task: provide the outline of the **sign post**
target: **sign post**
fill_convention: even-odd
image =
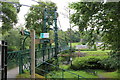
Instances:
[[[31,78],[35,78],[35,30],[31,30],[30,34],[31,38]]]

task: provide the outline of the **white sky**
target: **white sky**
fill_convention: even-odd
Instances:
[[[64,16],[65,15],[60,14],[61,12],[65,14],[66,15],[69,13],[65,11],[65,7],[69,6],[68,5],[68,3],[79,1],[80,0],[49,0],[57,4],[59,16],[58,20],[59,19],[61,26],[61,29],[65,31],[67,30],[68,27],[69,29],[69,19]],[[25,24],[24,15],[28,12],[29,8],[24,6],[23,7],[22,6],[18,15],[19,22],[18,20],[19,23],[16,25],[24,25]],[[30,0],[19,0],[21,4],[23,4],[30,5],[37,4],[37,3]],[[59,25],[58,23],[58,27],[60,27]],[[73,28],[76,29],[78,28]],[[37,1],[38,0],[36,0],[36,1]]]

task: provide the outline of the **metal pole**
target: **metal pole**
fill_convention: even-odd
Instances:
[[[55,35],[55,40],[54,38],[55,44],[55,59],[59,60],[57,58],[58,50],[58,36],[57,31],[58,33],[57,29],[58,31],[57,24],[57,15],[56,8],[54,12],[54,16],[55,28],[54,26],[55,31],[54,29]]]
[[[4,53],[5,57],[4,55],[5,59],[5,63],[4,67],[5,71],[5,80],[7,80],[7,42],[5,42],[5,55]]]
[[[47,32],[46,25],[46,20],[47,22],[46,15],[47,17],[46,12],[46,8],[44,11],[44,24],[43,29],[43,33]],[[44,62],[46,50],[46,44],[45,42],[42,46],[43,54],[42,52],[43,56],[43,62]]]
[[[31,35],[31,78],[35,78],[35,30],[31,30],[30,37]]]
[[[26,40],[29,36],[28,35],[24,38],[23,43],[23,48],[22,48],[24,51],[25,47],[25,42]]]
[[[22,57],[22,55],[20,51],[19,56],[19,74],[22,74],[23,72],[23,65],[22,60],[23,62]]]
[[[2,48],[1,61],[1,69],[2,67],[1,75],[1,79],[3,80],[5,75],[4,72],[4,55],[5,51],[4,53],[5,46],[4,45],[4,41],[2,41]]]

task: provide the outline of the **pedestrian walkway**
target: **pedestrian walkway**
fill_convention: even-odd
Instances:
[[[19,67],[15,67],[17,68],[14,68],[10,70],[7,71],[7,78],[16,78],[16,77],[19,73]]]

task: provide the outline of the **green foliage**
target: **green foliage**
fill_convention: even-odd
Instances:
[[[76,70],[85,69],[100,69],[101,68],[101,64],[100,63],[103,59],[108,58],[106,56],[100,57],[102,56],[88,56],[86,57],[78,57],[73,60],[73,66],[72,64],[71,68]]]
[[[110,65],[117,65],[117,67],[120,71],[120,63],[118,62],[120,58],[120,56],[118,56],[120,51],[120,37],[119,39],[120,35],[120,11],[119,13],[120,9],[120,2],[105,2],[107,3],[98,2],[100,3],[96,2],[76,2],[78,3],[74,3],[70,4],[70,8],[74,9],[75,11],[75,13],[71,15],[71,22],[75,24],[75,26],[79,26],[79,30],[82,32],[86,30],[86,31],[89,30],[90,34],[90,38],[89,38],[91,42],[90,41],[90,45],[93,45],[95,42],[95,38],[96,38],[94,34],[100,34],[102,38],[101,37],[102,41],[104,41],[105,45],[108,45],[110,49],[114,50],[113,51],[110,58],[108,59],[112,58],[111,59],[115,61]]]
[[[22,42],[21,41],[22,36],[20,34],[18,29],[13,29],[9,30],[9,32],[7,34],[3,36],[4,40],[6,40],[8,43],[8,51],[11,51],[20,50]]]
[[[2,25],[2,34],[6,34],[4,33],[8,31],[12,28],[13,28],[13,24],[14,26],[17,22],[17,14],[20,10],[20,6],[16,4],[17,5],[15,5],[8,3],[0,1],[1,6],[0,9],[0,10],[2,14],[0,14],[1,15]]]
[[[55,12],[48,12],[48,10],[50,10],[54,11],[55,10],[56,6],[56,4],[52,2],[47,2],[39,1],[42,3],[46,5],[40,5],[42,4],[36,5],[32,5],[36,7],[42,7],[40,8],[30,8],[29,14],[28,12],[27,14],[25,20],[26,18],[26,26],[24,26],[28,29],[34,29],[36,32],[38,36],[40,32],[41,33],[43,29],[44,23],[44,17],[45,13],[44,15],[45,10],[44,12],[45,7],[46,7],[48,6],[45,6],[47,5],[50,6],[55,8],[53,9],[54,8],[50,8],[52,9],[46,8],[47,10],[46,9],[47,13],[47,22],[46,27],[47,25],[47,31],[49,31],[50,25],[48,24],[49,22],[53,23],[54,13]],[[48,16],[48,14],[51,14],[51,16]]]
[[[58,58],[59,62],[61,62],[66,61],[66,57],[60,57]]]

